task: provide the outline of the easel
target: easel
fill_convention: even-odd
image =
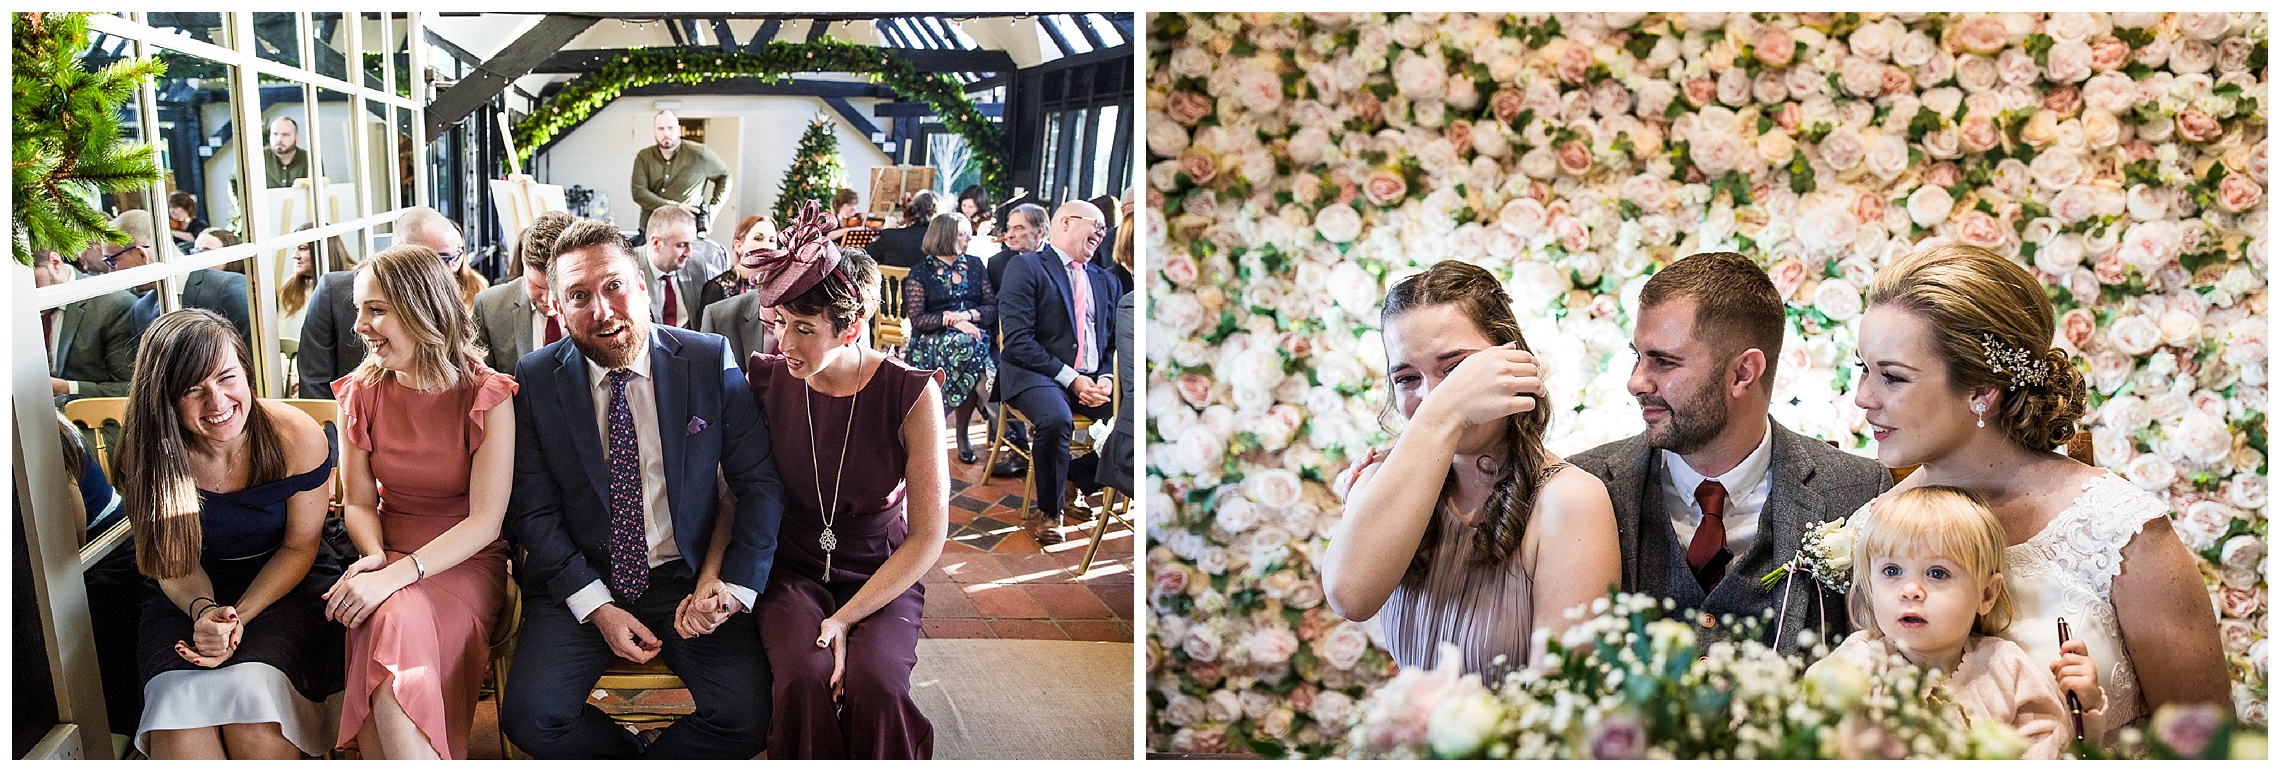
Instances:
[[[563,186],[538,183],[529,175],[522,173],[519,158],[503,114],[496,124],[506,144],[506,155],[510,162],[512,171],[503,179],[489,181],[495,213],[500,219],[507,236],[505,251],[510,261],[520,260],[513,246],[519,244],[524,232],[534,224],[537,216],[548,211],[569,211]],[[507,272],[520,274],[518,268]]]

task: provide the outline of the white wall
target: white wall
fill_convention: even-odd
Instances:
[[[866,191],[871,168],[890,165],[890,159],[820,99],[806,97],[680,96],[676,97],[625,97],[612,102],[553,146],[533,163],[534,175],[542,182],[566,186],[581,185],[607,193],[613,221],[621,228],[638,229],[640,210],[631,193],[630,178],[634,156],[641,148],[654,145],[652,129],[658,100],[680,102],[675,114],[685,118],[733,117],[742,119],[741,137],[710,136],[707,144],[724,151],[723,142],[741,142],[736,169],[732,169],[731,202],[739,216],[772,211],[801,134],[819,113],[828,117],[838,129],[840,158],[851,189]],[[878,100],[853,99],[848,101],[866,115]],[[723,240],[732,220],[716,230]]]

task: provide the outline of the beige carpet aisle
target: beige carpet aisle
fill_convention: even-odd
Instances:
[[[1037,640],[973,639],[925,639],[918,642],[918,663],[911,674],[913,699],[934,724],[936,759],[1131,759],[1133,754],[1132,711],[1134,645],[1129,643]]]

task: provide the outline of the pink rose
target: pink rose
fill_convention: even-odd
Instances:
[[[2256,590],[2225,587],[2219,594],[2219,603],[2225,616],[2244,619],[2253,617],[2265,605]]]
[[[1907,71],[1897,66],[1885,65],[1883,71],[1881,94],[1900,94],[1908,92],[1911,87],[1911,78]]]
[[[1699,77],[1686,81],[1682,93],[1689,103],[1698,108],[1711,103],[1717,95],[1717,86],[1716,81],[1708,77]]]
[[[1907,67],[1921,67],[1941,53],[1937,42],[1924,32],[1912,31],[1900,36],[1895,42],[1891,51],[1891,58],[1894,63]]]
[[[1216,662],[1221,649],[1221,642],[1217,634],[1212,631],[1210,625],[1198,624],[1189,628],[1188,634],[1182,643],[1182,649],[1191,660],[1199,662]]]
[[[2155,454],[2147,453],[2132,458],[2125,467],[2124,474],[2131,481],[2147,491],[2163,491],[2176,481],[2176,468],[2167,460]]]
[[[1541,202],[1531,198],[1522,197],[1510,200],[1499,210],[1498,223],[1503,230],[1524,239],[1533,237],[1540,231],[1548,216],[1546,209]]]
[[[2130,52],[2129,44],[2109,34],[2090,43],[2090,67],[2095,71],[2101,73],[2114,71],[2122,66],[2126,61]]]
[[[1839,82],[1845,92],[1856,97],[1871,98],[1879,96],[1883,90],[1885,65],[1863,57],[1848,57],[1839,66]]]
[[[1590,51],[1585,45],[1572,45],[1561,56],[1556,65],[1557,76],[1563,81],[1570,83],[1581,83],[1586,77],[1593,62]]]
[[[1732,107],[1739,107],[1748,103],[1752,96],[1753,82],[1743,68],[1736,67],[1727,70],[1717,80],[1717,100],[1722,104]]]
[[[2088,106],[2110,112],[2121,113],[2133,109],[2140,99],[2135,84],[2127,75],[2117,72],[2106,72],[2093,77],[2083,84],[2083,99]]]
[[[2190,38],[2201,41],[2214,41],[2224,36],[2231,26],[2231,20],[2226,13],[2216,12],[2188,12],[2179,14],[2177,20],[2179,31]]]
[[[2086,347],[2097,331],[2095,315],[2085,308],[2077,307],[2062,315],[2058,321],[2058,326],[2061,339],[2066,342],[2071,351],[2078,353]]]
[[[1199,408],[1207,406],[1210,402],[1210,396],[1213,385],[1209,377],[1198,374],[1190,373],[1181,376],[1176,382],[1178,390],[1183,399],[1193,406]]]
[[[1964,150],[1975,153],[1985,152],[1996,147],[2003,139],[2002,132],[1988,115],[1974,114],[1966,118],[1960,126],[1959,139]]]
[[[1577,218],[1562,215],[1551,222],[1552,232],[1561,243],[1562,247],[1571,253],[1581,253],[1589,248],[1589,229]]]
[[[1383,104],[1374,94],[1365,91],[1356,93],[1352,99],[1352,110],[1355,117],[1363,121],[1365,125],[1377,125],[1382,118]]]
[[[1973,55],[1966,55],[1957,60],[1955,74],[1958,85],[1967,92],[1974,93],[1992,90],[1998,81],[1998,72],[1994,61],[1986,57]]]
[[[1768,271],[1769,277],[1776,289],[1779,297],[1786,299],[1792,298],[1794,294],[1806,279],[1807,269],[1804,264],[1796,260],[1785,260],[1776,264]]]
[[[1731,134],[1715,132],[1702,132],[1690,138],[1689,147],[1689,156],[1705,176],[1716,177],[1739,168],[1747,156],[1754,154],[1752,149],[1744,146],[1739,138]]]
[[[1367,180],[1364,189],[1366,197],[1373,203],[1383,206],[1397,203],[1405,197],[1408,191],[1407,184],[1402,176],[1392,171],[1382,169],[1373,172]]]
[[[2083,105],[2082,91],[2077,87],[2069,84],[2053,88],[2044,94],[2042,105],[2044,109],[2062,117],[2072,117]]]
[[[1210,99],[1199,94],[1186,91],[1174,91],[1169,98],[1168,115],[1179,124],[1186,126],[1194,126],[1201,119],[1211,114],[1213,107]]]
[[[1180,171],[1188,176],[1195,185],[1205,185],[1215,178],[1217,170],[1216,162],[1209,154],[1191,149],[1183,154],[1180,159]]]
[[[1493,94],[1490,101],[1491,112],[1495,119],[1501,122],[1509,123],[1518,117],[1524,108],[1523,103],[1524,99],[1521,93],[1510,89],[1502,89]]]
[[[2180,136],[2188,141],[2199,143],[2205,143],[2213,141],[2221,136],[2224,130],[2220,122],[2197,108],[2189,107],[2178,112],[2175,117],[2175,125]]]
[[[2001,50],[2009,41],[2010,32],[2001,20],[1991,15],[1976,14],[1967,17],[1955,32],[1956,40],[1964,49],[1973,53],[1986,54]]]
[[[2011,48],[2005,50],[1995,58],[1996,69],[2001,82],[2007,85],[2025,85],[2033,83],[2042,77],[2043,69],[2035,64],[2031,55],[2021,48]]]
[[[1334,626],[1323,639],[1317,651],[1323,658],[1326,665],[1338,670],[1352,670],[1368,650],[1369,643],[1367,635],[1359,625],[1351,623],[1341,623]]]
[[[1582,141],[1571,141],[1560,146],[1557,154],[1560,167],[1562,171],[1575,176],[1581,176],[1588,172],[1592,165],[1592,153]]]
[[[1859,164],[1865,156],[1866,148],[1862,139],[1856,131],[1848,127],[1830,132],[1822,141],[1817,148],[1823,162],[1830,171],[1841,172],[1846,171]]]
[[[2078,42],[2070,43],[2055,43],[2047,53],[2044,73],[2048,80],[2062,84],[2078,83],[2092,74],[2093,51],[2088,44]]]
[[[2218,189],[2218,202],[2225,210],[2236,213],[2249,211],[2260,203],[2263,193],[2261,185],[2241,174],[2231,172],[2221,179]]]
[[[2169,69],[2178,75],[2199,74],[2206,73],[2214,67],[2217,57],[2217,52],[2211,44],[2197,40],[2184,40],[2179,42],[2169,58]]]
[[[1261,665],[1269,665],[1288,661],[1296,652],[1300,644],[1296,635],[1289,628],[1279,625],[1261,628],[1252,634],[1250,644],[1250,651],[1253,663]]]
[[[1665,180],[1650,174],[1640,174],[1625,179],[1621,188],[1621,193],[1624,199],[1630,201],[1644,211],[1651,212],[1661,210],[1669,201],[1668,189]]]
[[[1925,184],[1943,188],[1952,187],[1961,181],[1963,173],[1958,164],[1943,161],[1935,164],[1926,169],[1924,180]]]
[[[1445,91],[1448,74],[1445,61],[1438,57],[1426,57],[1405,52],[1393,65],[1394,82],[1399,93],[1418,101],[1438,101]]]
[[[1867,148],[1864,160],[1870,172],[1884,180],[1889,181],[1897,177],[1908,168],[1910,161],[1909,147],[1904,137],[1892,134],[1879,135]]]
[[[1973,210],[1965,213],[1957,223],[1955,229],[1955,238],[1965,244],[1991,249],[1995,249],[2003,245],[2009,234],[2003,225],[1985,213]]]
[[[1768,70],[1762,72],[1752,84],[1751,94],[1759,103],[1776,104],[1787,98],[1789,94],[1785,76],[1777,71]]]
[[[1755,56],[1759,61],[1771,67],[1779,68],[1788,66],[1795,54],[1795,41],[1787,29],[1774,26],[1766,26],[1758,32],[1752,49]]]
[[[1773,111],[1771,117],[1775,124],[1782,132],[1793,135],[1797,133],[1802,123],[1803,114],[1801,106],[1795,102],[1783,102],[1777,110]]]
[[[1171,597],[1184,594],[1188,583],[1188,574],[1184,567],[1173,566],[1154,572],[1151,593],[1159,597]]]
[[[2215,68],[2220,72],[2225,73],[2243,72],[2247,69],[2249,58],[2253,53],[2255,44],[2247,38],[2237,36],[2225,39],[2217,48]]]

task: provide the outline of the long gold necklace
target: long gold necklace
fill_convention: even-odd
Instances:
[[[811,441],[811,461],[813,465],[818,502],[823,508],[822,516],[824,527],[819,537],[819,545],[824,552],[824,581],[829,582],[833,554],[838,543],[834,530],[837,504],[844,476],[844,462],[855,419],[855,406],[861,390],[850,396],[848,424],[843,436],[840,458],[836,468],[831,499],[826,505],[821,487],[820,459],[818,454],[812,407],[815,388],[803,379],[806,399],[806,415]],[[858,358],[857,373],[859,378],[862,364]]]

